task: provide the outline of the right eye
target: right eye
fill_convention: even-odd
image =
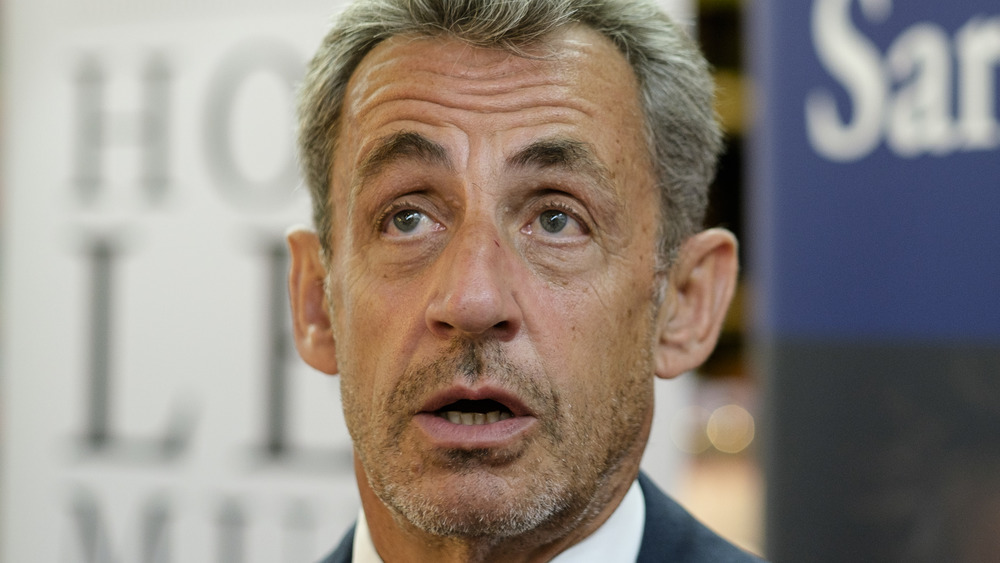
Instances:
[[[392,218],[393,225],[400,231],[408,233],[414,231],[419,225],[421,221],[427,218],[421,213],[415,210],[404,210],[395,214]]]
[[[382,232],[391,237],[401,237],[416,236],[430,231],[439,230],[444,227],[435,222],[426,214],[416,209],[406,208],[390,213],[384,223]]]

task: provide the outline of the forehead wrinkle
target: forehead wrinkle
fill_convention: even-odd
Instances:
[[[379,107],[399,102],[429,103],[443,108],[467,110],[476,113],[513,113],[528,108],[565,107],[587,114],[592,114],[585,101],[570,95],[579,89],[567,60],[532,60],[494,49],[472,48],[471,53],[497,52],[504,58],[464,56],[447,52],[415,61],[389,53],[378,52],[374,60],[366,61],[352,79],[355,102],[351,104],[353,114],[360,117]],[[458,44],[459,53],[470,48],[467,44]],[[440,69],[442,61],[448,66]]]
[[[580,90],[572,85],[555,82],[551,79],[492,85],[472,84],[466,80],[443,81],[420,80],[418,75],[412,80],[399,80],[370,92],[364,101],[357,104],[354,112],[358,119],[364,119],[376,110],[383,111],[398,104],[428,105],[428,109],[440,108],[458,110],[474,114],[511,114],[530,110],[575,113],[592,116],[601,110],[591,101],[574,95]]]

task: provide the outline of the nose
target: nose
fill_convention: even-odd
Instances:
[[[426,311],[427,325],[432,333],[444,339],[459,337],[472,338],[493,338],[508,342],[519,332],[522,321],[522,313],[514,291],[514,274],[515,258],[512,251],[491,226],[466,225],[451,241],[439,257],[433,271],[433,292]]]

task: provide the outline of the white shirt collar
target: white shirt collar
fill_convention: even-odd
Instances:
[[[645,522],[645,501],[637,481],[634,481],[620,504],[604,524],[582,541],[557,555],[550,563],[603,563],[609,561],[635,561],[640,550]],[[359,514],[354,536],[353,551],[353,563],[383,563],[373,544],[362,507]]]
[[[353,563],[383,563],[374,546],[367,523],[363,507],[360,508],[355,530],[353,546],[353,552],[352,559]]]

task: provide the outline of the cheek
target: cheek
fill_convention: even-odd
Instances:
[[[550,359],[564,364],[563,369],[569,369],[571,377],[615,377],[615,373],[625,368],[622,362],[633,362],[636,355],[648,353],[651,318],[652,303],[648,296],[650,291],[647,283],[634,286],[588,286],[569,294],[550,294],[538,301],[543,308],[539,318],[543,319],[539,334],[550,343],[541,342],[542,355],[562,349],[564,357]]]
[[[343,330],[356,334],[366,334],[370,331],[378,332],[377,328],[399,317],[399,312],[395,315],[390,314],[395,308],[386,304],[404,304],[408,301],[394,301],[394,296],[387,289],[386,284],[373,274],[367,261],[365,252],[353,252],[353,257],[338,265],[332,275],[331,293],[337,304],[336,308],[340,314],[338,320]]]
[[[363,388],[370,401],[375,402],[391,388],[403,361],[412,350],[411,336],[423,324],[422,297],[413,288],[387,282],[375,276],[362,264],[353,264],[341,271],[347,271],[332,288],[334,293],[335,335],[338,359],[342,374],[352,379],[352,384],[357,390]]]
[[[654,308],[652,297],[653,276],[651,272],[647,275],[623,277],[616,283],[589,288],[588,295],[570,309],[576,311],[571,323],[571,349],[574,354],[573,360],[581,369],[591,373],[591,377],[598,380],[598,386],[608,390],[631,385],[644,378],[652,379],[653,371],[649,361],[652,356]]]

